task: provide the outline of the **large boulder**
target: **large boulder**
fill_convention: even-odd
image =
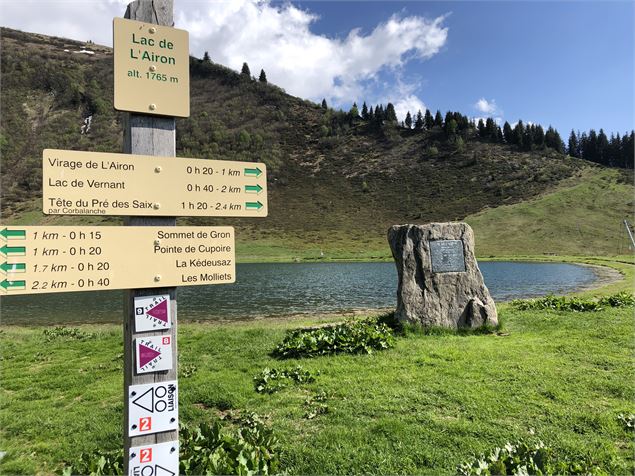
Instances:
[[[495,304],[484,282],[474,254],[474,236],[471,227],[465,223],[433,223],[424,225],[395,225],[388,230],[388,239],[398,272],[398,281],[396,317],[399,321],[418,325],[457,328],[461,327],[476,328],[485,325],[496,325],[498,322]]]

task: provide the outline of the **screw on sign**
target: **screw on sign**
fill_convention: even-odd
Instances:
[[[174,441],[152,445],[147,445],[136,447],[131,447],[129,454],[129,476],[175,476],[179,474],[178,451],[178,442]]]

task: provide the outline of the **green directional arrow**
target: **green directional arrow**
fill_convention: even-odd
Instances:
[[[13,254],[19,254],[21,255],[26,254],[26,247],[12,247],[5,245],[0,248],[0,252],[6,255]]]
[[[248,193],[254,193],[258,194],[264,189],[258,184],[256,185],[245,185],[245,192]]]
[[[10,264],[6,262],[5,262],[1,264],[0,265],[0,269],[5,272],[25,272],[27,266],[23,263],[14,263]]]
[[[246,209],[254,209],[259,210],[265,206],[259,201],[255,202],[246,202]]]
[[[19,238],[24,239],[26,236],[26,231],[24,230],[10,230],[6,228],[2,229],[4,230],[0,230],[0,236],[1,236],[6,239],[9,238]]]
[[[259,177],[262,173],[262,171],[258,168],[245,168],[244,171],[244,175],[247,176],[252,176]]]
[[[21,288],[26,287],[26,281],[23,280],[19,281],[10,281],[6,279],[1,282],[0,281],[0,286],[6,290],[8,290],[14,288]]]

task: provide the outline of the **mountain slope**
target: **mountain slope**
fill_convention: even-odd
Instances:
[[[440,127],[417,133],[390,125],[376,128],[360,120],[352,120],[344,114],[289,95],[278,87],[249,80],[224,67],[191,58],[191,118],[177,120],[177,156],[210,159],[262,161],[268,164],[270,216],[263,219],[184,218],[180,222],[194,224],[230,224],[237,227],[241,251],[246,257],[307,256],[325,249],[332,256],[385,255],[385,229],[392,224],[462,219],[484,210],[534,199],[555,190],[564,179],[571,183],[591,178],[599,169],[584,161],[568,158],[548,149],[521,153],[506,146],[481,142],[474,131],[465,131],[462,145],[447,140]],[[1,32],[2,62],[0,141],[2,176],[2,214],[4,223],[120,223],[118,217],[45,217],[39,212],[41,191],[41,153],[44,148],[121,152],[123,114],[112,110],[112,51],[108,48],[2,28]],[[89,134],[79,131],[85,117],[93,115]],[[84,46],[95,54],[80,53]],[[496,232],[487,240],[496,243]]]

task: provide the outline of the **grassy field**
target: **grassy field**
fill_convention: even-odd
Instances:
[[[625,182],[623,173],[616,170],[588,168],[580,176],[564,181],[557,190],[526,202],[489,209],[463,219],[474,228],[477,254],[480,258],[517,256],[525,255],[550,257],[557,254],[558,260],[567,255],[612,255],[628,253],[628,239],[622,220],[630,216],[633,206],[633,185]],[[351,221],[337,229],[289,230],[284,228],[276,230],[253,223],[249,226],[238,225],[230,219],[218,224],[235,225],[237,257],[238,262],[306,261],[331,260],[392,260],[385,230],[370,232]],[[41,204],[37,199],[25,204],[24,212],[12,216],[6,224],[21,225],[117,225],[122,222],[116,217],[45,216],[40,212]],[[189,224],[188,219],[179,219],[180,224]]]
[[[180,379],[180,416],[183,422],[197,423],[253,411],[266,416],[282,443],[282,469],[291,474],[452,474],[458,464],[479,453],[522,437],[538,438],[566,457],[591,460],[609,474],[633,474],[634,437],[618,420],[618,415],[635,413],[633,377],[633,307],[585,313],[541,311],[520,311],[505,303],[498,308],[504,327],[499,335],[414,334],[398,335],[395,348],[369,355],[341,355],[279,361],[269,355],[288,329],[342,320],[340,316],[217,324],[184,323],[179,326]],[[77,336],[45,336],[45,328],[3,327],[0,333],[2,368],[1,451],[8,452],[0,462],[1,474],[46,474],[60,471],[61,465],[98,448],[115,449],[121,442],[122,394],[122,333],[118,325],[80,326]],[[320,374],[314,383],[290,387],[268,396],[254,392],[253,377],[265,368],[290,368],[298,364]],[[321,391],[327,392],[328,413],[306,420],[305,400]],[[633,266],[625,262],[616,264],[628,279],[602,291],[632,288]]]

